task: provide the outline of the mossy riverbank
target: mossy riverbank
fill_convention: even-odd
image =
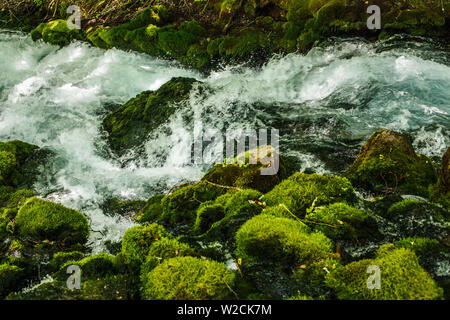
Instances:
[[[69,30],[66,25],[68,1],[51,2],[25,1],[27,6],[18,7],[8,0],[3,0],[0,5],[3,9],[0,14],[3,27],[21,28],[31,32],[33,39],[42,39],[47,42],[58,45],[66,45],[73,40],[84,40],[99,48],[114,48],[139,51],[156,56],[175,59],[188,66],[201,69],[212,67],[220,61],[233,62],[252,61],[256,63],[264,60],[273,53],[306,52],[317,42],[332,36],[360,36],[370,39],[383,39],[395,33],[432,36],[448,39],[450,8],[448,3],[443,4],[438,1],[392,1],[378,0],[371,3],[380,6],[382,15],[382,30],[369,30],[365,24],[369,15],[366,11],[368,5],[362,0],[300,0],[240,1],[228,0],[188,1],[181,4],[170,1],[163,1],[150,4],[138,1],[120,2],[103,6],[96,1],[74,1],[80,7],[82,16],[82,30]]]

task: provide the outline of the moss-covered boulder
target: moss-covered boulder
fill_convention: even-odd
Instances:
[[[332,243],[326,236],[319,232],[312,232],[306,225],[299,221],[291,219],[277,217],[265,214],[261,214],[247,221],[238,231],[236,235],[236,256],[241,259],[243,265],[250,265],[254,263],[265,263],[270,262],[286,268],[308,264],[326,257],[332,252]]]
[[[223,164],[217,164],[207,172],[202,179],[214,183],[227,186],[233,186],[239,188],[248,188],[257,190],[264,193],[269,191],[282,180],[285,176],[286,171],[283,160],[272,146],[264,145],[240,154],[233,159],[226,159]],[[270,170],[271,166],[275,170],[270,174],[263,174],[265,170]]]
[[[51,272],[55,272],[59,270],[65,264],[70,261],[78,261],[83,259],[85,255],[83,252],[77,251],[72,251],[70,252],[59,252],[55,253],[50,261],[49,261],[47,266],[50,271]]]
[[[6,142],[0,142],[0,185],[6,185],[10,186],[17,187],[25,182],[25,177],[24,177],[22,168],[27,160],[33,153],[38,147],[27,143],[16,140],[12,141]]]
[[[443,156],[441,165],[441,169],[438,181],[436,185],[431,188],[431,196],[432,200],[443,204],[446,208],[450,210],[450,146]]]
[[[31,32],[31,36],[34,41],[41,39],[48,43],[61,46],[68,45],[71,41],[76,40],[84,40],[84,34],[78,29],[69,29],[67,25],[67,21],[60,19],[61,20],[56,20],[46,23],[42,23],[35,29]]]
[[[75,244],[84,244],[87,240],[89,233],[89,227],[87,219],[83,214],[75,210],[67,208],[59,204],[49,202],[35,197],[26,201],[17,214],[15,225],[15,232],[19,238],[26,242],[28,241],[35,242],[47,241],[54,242],[62,246],[67,246]]]
[[[148,222],[152,223],[157,221],[160,216],[161,216],[163,208],[161,203],[162,199],[166,196],[163,194],[157,194],[148,199],[144,206],[138,214],[136,215],[135,220],[140,223],[144,223]]]
[[[307,213],[307,209],[313,206],[321,206],[337,202],[344,202],[351,204],[357,200],[352,186],[347,179],[335,176],[326,176],[315,174],[296,173],[279,184],[271,191],[265,195],[261,200],[269,206],[276,206],[283,203],[291,212],[297,216],[302,217]]]
[[[419,300],[438,299],[442,298],[443,292],[429,275],[419,264],[417,256],[412,251],[403,248],[397,249],[391,244],[383,246],[379,249],[374,259],[366,259],[351,263],[328,275],[326,279],[327,285],[334,289],[339,299],[364,300]],[[380,278],[381,289],[369,289],[367,283],[369,275],[366,270],[371,264],[379,267],[381,273]]]
[[[311,221],[314,229],[321,231],[328,237],[332,239],[349,239],[366,238],[377,234],[377,226],[375,221],[371,215],[367,212],[348,205],[345,203],[335,203],[330,205],[316,208],[311,213],[307,214],[305,218]]]
[[[143,284],[144,288],[143,293],[144,298],[150,300],[213,300],[230,299],[233,295],[232,290],[235,280],[235,276],[233,272],[229,271],[225,265],[219,262],[191,257],[178,257],[176,258],[168,259],[148,273]]]
[[[418,195],[428,197],[428,186],[436,182],[436,174],[434,168],[430,159],[420,154],[416,154],[408,137],[400,133],[385,129],[382,129],[375,132],[363,146],[354,162],[346,171],[345,176],[355,185],[376,193],[385,192],[399,192]]]
[[[164,222],[170,224],[182,224],[191,227],[194,225],[197,215],[197,209],[203,202],[214,200],[228,191],[227,189],[213,185],[203,181],[201,182],[179,188],[162,199],[161,204],[163,209],[162,214],[159,219]]]
[[[152,131],[162,124],[166,122],[171,115],[177,110],[177,104],[186,99],[192,87],[197,80],[189,78],[174,78],[153,92],[149,91],[143,92],[120,107],[105,117],[103,121],[103,126],[108,134],[108,139],[112,150],[121,155],[130,149],[141,145]]]
[[[74,265],[78,266],[81,272],[81,276],[83,280],[90,279],[96,279],[105,277],[109,275],[114,275],[115,272],[114,267],[114,261],[112,256],[105,253],[100,253],[95,255],[86,257],[80,260],[70,260],[64,263],[61,267],[58,273],[56,278],[59,280],[66,280],[68,276],[67,275],[67,270],[69,266]]]
[[[159,240],[164,236],[169,236],[165,230],[162,226],[155,224],[145,226],[136,226],[126,231],[123,238],[122,245],[122,253],[124,258],[127,262],[138,261],[142,263],[145,259],[148,254],[151,247],[154,242]]]
[[[157,266],[166,260],[171,258],[187,256],[198,256],[195,250],[188,245],[177,240],[167,237],[162,237],[160,240],[153,242],[150,248],[148,255],[145,260],[145,261],[141,266],[140,271],[142,279],[145,279],[146,275]]]
[[[391,205],[385,217],[396,224],[396,228],[398,233],[405,237],[424,237],[435,238],[450,245],[450,226],[449,219],[450,215],[449,211],[437,205],[425,201],[411,200],[407,199]]]
[[[208,206],[209,210],[205,211],[203,207],[199,208],[197,215],[196,225],[208,226],[203,228],[207,230],[204,239],[211,241],[233,242],[228,244],[234,249],[234,237],[237,231],[246,221],[259,214],[263,211],[262,204],[259,200],[263,195],[258,191],[250,189],[246,189],[241,191],[232,191],[227,194],[215,200],[215,207]],[[223,208],[223,216],[221,219],[217,219],[221,212],[219,207]],[[213,217],[207,215],[212,213]],[[206,222],[209,221],[209,226]]]

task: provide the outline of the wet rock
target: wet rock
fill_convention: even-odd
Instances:
[[[428,197],[428,186],[436,182],[436,174],[430,159],[425,156],[415,153],[410,141],[405,135],[386,129],[382,129],[375,132],[368,141],[364,144],[355,160],[345,173],[345,176],[356,186],[361,187],[375,193],[395,193],[397,192]]]
[[[284,161],[276,152],[273,147],[269,146],[261,146],[255,149],[250,150],[239,155],[232,160],[225,160],[223,164],[217,164],[206,173],[202,180],[225,186],[230,186],[243,189],[248,188],[257,190],[261,192],[268,192],[285,177],[285,172]],[[263,174],[263,170],[269,170],[272,168],[271,174]]]
[[[448,209],[450,209],[450,146],[443,156],[442,161],[440,175],[437,184],[432,187],[431,191],[431,196],[433,200],[442,204]]]
[[[103,122],[103,127],[107,133],[111,149],[118,155],[122,155],[132,148],[141,146],[145,141],[148,135],[159,126],[167,121],[170,116],[178,109],[177,104],[188,98],[192,86],[198,81],[188,78],[174,78],[155,91],[147,91],[140,94],[123,105],[113,112],[106,116]]]

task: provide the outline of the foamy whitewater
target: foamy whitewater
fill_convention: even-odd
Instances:
[[[191,165],[191,138],[194,122],[218,130],[272,128],[280,129],[280,149],[283,155],[295,161],[300,171],[327,173],[342,173],[362,144],[376,129],[387,128],[411,134],[416,150],[438,161],[450,143],[450,52],[427,39],[393,39],[372,44],[359,39],[333,39],[305,55],[295,54],[273,58],[262,67],[229,66],[205,75],[168,61],[137,53],[117,50],[102,50],[80,42],[61,48],[40,42],[34,43],[27,34],[0,30],[0,141],[17,139],[53,150],[57,155],[57,166],[50,172],[42,171],[34,189],[48,199],[82,211],[88,216],[93,231],[90,240],[94,252],[102,251],[105,240],[119,241],[125,231],[134,224],[126,218],[106,216],[100,208],[103,200],[112,198],[144,200],[155,193],[165,191],[182,182],[200,179],[208,167]],[[122,159],[111,157],[101,127],[102,118],[114,108],[145,90],[155,90],[173,77],[194,77],[207,85],[208,89],[194,88],[187,104],[144,142],[145,154],[135,158],[132,152]]]

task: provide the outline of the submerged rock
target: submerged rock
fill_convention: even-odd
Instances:
[[[418,258],[412,251],[403,248],[399,249],[395,249],[394,245],[388,244],[379,249],[374,259],[364,259],[347,265],[326,276],[326,284],[335,290],[338,299],[363,300],[426,300],[441,299],[443,296],[443,291],[423,268],[419,264]],[[368,276],[366,270],[371,265],[378,266],[381,273],[381,290],[369,289],[367,284]]]
[[[194,79],[181,77],[172,79],[155,91],[147,91],[140,94],[123,105],[113,112],[106,116],[103,122],[103,127],[107,133],[111,149],[118,155],[122,155],[132,148],[141,146],[145,141],[148,135],[159,126],[167,121],[170,116],[177,110],[177,104],[188,98],[191,88],[197,81]]]
[[[399,192],[409,194],[413,194],[428,197],[428,186],[436,182],[436,174],[434,168],[430,159],[424,155],[416,154],[409,140],[405,135],[386,129],[382,129],[375,132],[363,146],[354,162],[345,172],[345,176],[351,181],[353,185],[364,188],[375,193],[394,193]]]

